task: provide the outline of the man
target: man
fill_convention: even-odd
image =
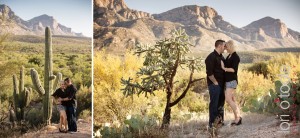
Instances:
[[[66,111],[68,124],[68,131],[73,132],[77,132],[76,115],[76,109],[77,105],[76,96],[77,89],[76,88],[72,83],[70,78],[66,78],[64,81],[67,87],[65,91],[67,95],[67,97],[66,98],[58,99],[63,102],[63,103],[66,107]]]
[[[222,54],[224,52],[225,46],[225,41],[223,40],[217,40],[215,43],[215,48],[213,52],[209,54],[207,58],[205,59],[206,69],[207,79],[207,83],[209,90],[210,97],[209,110],[209,127],[212,128],[216,118],[219,117],[220,119],[219,123],[223,125],[224,113],[224,107],[225,99],[224,90],[224,86],[225,78],[224,80],[225,73],[221,66],[221,61],[225,60]]]

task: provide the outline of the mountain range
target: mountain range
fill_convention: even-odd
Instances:
[[[223,18],[213,7],[193,5],[188,5],[172,9],[168,11],[158,14],[151,14],[146,12],[130,9],[123,0],[94,0],[94,49],[101,49],[105,48],[114,51],[123,51],[132,48],[137,44],[152,44],[156,41],[170,36],[170,33],[177,28],[183,28],[190,37],[190,42],[195,45],[195,49],[209,51],[214,48],[214,43],[217,39],[232,40],[236,42],[238,50],[253,50],[269,48],[300,47],[300,33],[289,28],[279,19],[275,19],[271,17],[265,17],[253,22],[246,26],[241,28],[237,27],[226,21]]]
[[[52,16],[51,16],[44,14],[33,18],[27,21],[24,20],[15,14],[13,10],[8,6],[3,4],[4,5],[0,5],[0,25],[1,29],[0,30],[0,34],[6,33],[10,33],[16,35],[43,35],[45,29],[48,25],[51,29],[52,30],[52,34],[57,35],[78,36],[83,36],[83,34],[81,33],[76,33],[72,31],[72,29],[61,24]]]

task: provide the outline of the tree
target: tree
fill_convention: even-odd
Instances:
[[[143,67],[141,67],[139,72],[137,72],[137,77],[141,79],[141,82],[132,82],[133,78],[129,78],[126,80],[122,78],[121,82],[124,87],[122,90],[125,96],[129,96],[133,94],[144,94],[147,98],[147,94],[154,95],[154,91],[161,90],[166,93],[166,101],[165,110],[164,114],[161,128],[166,128],[169,126],[171,117],[171,108],[180,102],[184,98],[186,94],[194,83],[205,78],[197,79],[193,78],[194,71],[200,71],[203,66],[200,58],[190,58],[187,56],[190,52],[190,46],[193,46],[189,43],[188,36],[184,30],[180,29],[173,32],[171,38],[167,38],[156,42],[156,44],[152,46],[146,45],[137,45],[135,54],[139,56],[144,55]],[[172,96],[176,90],[174,87],[175,82],[174,79],[177,73],[179,68],[188,68],[190,73],[189,78],[187,83],[184,87],[183,91],[180,96],[171,101],[173,99]]]

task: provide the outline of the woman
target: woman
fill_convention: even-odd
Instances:
[[[225,95],[225,99],[232,109],[234,113],[235,118],[234,122],[231,123],[231,125],[238,125],[242,124],[242,118],[240,115],[240,110],[237,104],[233,95],[233,93],[234,93],[238,83],[238,76],[237,78],[238,67],[240,60],[239,56],[238,55],[235,50],[235,46],[233,41],[231,40],[230,40],[226,43],[225,47],[226,51],[230,54],[226,57],[225,63],[221,62],[222,69],[225,70],[225,88],[226,86]]]
[[[61,81],[60,84],[60,88],[55,91],[52,96],[55,98],[55,102],[57,106],[57,108],[60,114],[60,118],[59,129],[60,132],[67,132],[67,122],[66,107],[57,99],[62,98],[66,98],[67,96],[66,92],[65,91],[66,87],[64,81]],[[63,127],[64,125],[64,129]]]

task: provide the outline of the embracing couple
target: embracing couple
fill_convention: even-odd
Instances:
[[[65,80],[60,82],[60,88],[59,88],[54,92],[52,96],[55,98],[55,103],[60,115],[59,131],[62,132],[67,133],[68,131],[71,132],[75,132],[77,131],[76,116],[76,109],[77,105],[76,96],[77,89],[76,88],[72,83],[70,78],[66,78]]]
[[[217,40],[215,43],[215,48],[213,52],[209,54],[205,61],[206,67],[207,81],[209,92],[210,97],[209,110],[209,125],[210,131],[215,126],[224,126],[224,108],[225,100],[229,105],[232,109],[234,113],[235,119],[230,125],[238,125],[242,124],[242,118],[240,115],[240,110],[237,104],[233,95],[237,87],[238,81],[238,77],[237,75],[240,59],[238,55],[235,50],[235,46],[233,41],[231,40],[227,42],[223,40]],[[223,57],[224,49],[229,54],[226,59]]]

